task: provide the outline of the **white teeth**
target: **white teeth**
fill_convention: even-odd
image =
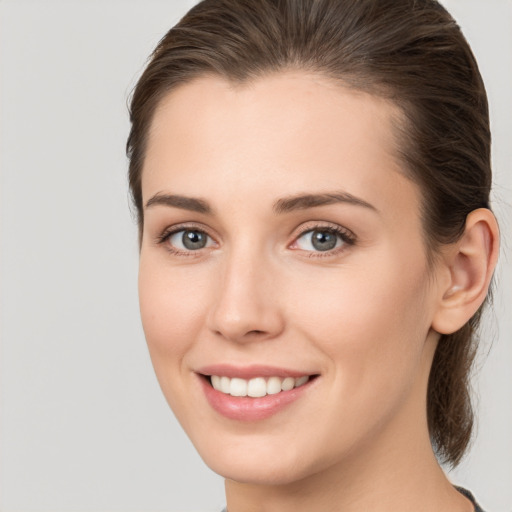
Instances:
[[[238,378],[232,378],[230,384],[230,392],[229,390],[230,395],[235,396],[247,396],[247,390],[248,384],[246,380]]]
[[[215,387],[215,386],[212,381],[212,383],[214,388],[221,391],[226,394],[230,394],[230,380],[232,380],[228,377],[222,376],[224,377],[220,377],[220,387]]]
[[[295,384],[295,379],[291,377],[286,377],[282,382],[281,387],[282,391],[288,391],[294,388]]]
[[[211,376],[211,380],[212,386],[216,389],[221,389],[221,377],[214,375]]]
[[[295,387],[298,387],[304,384],[309,380],[309,376],[305,375],[305,376],[299,378],[295,380]]]
[[[267,388],[266,390],[267,394],[276,394],[280,392],[281,390],[281,379],[278,377],[270,377],[267,382],[266,384]]]
[[[310,380],[308,374],[298,378],[289,377],[283,378],[275,376],[266,379],[262,377],[258,377],[247,380],[239,378],[230,378],[226,376],[221,376],[211,375],[211,383],[214,389],[223,393],[233,396],[242,397],[246,396],[253,397],[262,397],[268,394],[276,394],[282,391],[288,391],[296,387],[302,386]]]
[[[251,397],[262,397],[266,395],[266,384],[265,379],[261,378],[254,378],[249,380],[247,390],[247,395]]]

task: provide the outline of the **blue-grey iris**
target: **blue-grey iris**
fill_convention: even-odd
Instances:
[[[187,249],[192,250],[196,250],[201,249],[205,247],[207,242],[207,235],[199,231],[185,230],[182,236],[182,240],[183,246]]]
[[[314,248],[319,251],[327,251],[332,249],[336,247],[337,241],[337,234],[327,231],[316,231],[316,230],[312,232],[311,244]]]

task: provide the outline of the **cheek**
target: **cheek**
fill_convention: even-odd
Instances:
[[[332,333],[324,342],[328,343],[330,339],[336,346],[338,338],[352,339],[365,333],[374,331],[385,337],[390,330],[406,332],[414,324],[418,326],[417,322],[427,322],[426,308],[427,277],[422,265],[409,269],[381,257],[379,266],[362,264],[357,266],[328,269],[324,272],[301,272],[301,283],[288,293],[290,299],[291,311],[295,317],[302,318],[301,323],[313,333],[315,329]],[[298,271],[294,277],[290,276],[290,282],[297,282]],[[361,337],[357,344],[364,343],[366,337]]]
[[[207,288],[201,285],[202,277],[196,270],[193,275],[183,268],[171,268],[166,264],[165,257],[141,254],[139,273],[139,298],[142,323],[150,356],[158,382],[169,405],[187,432],[187,418],[194,417],[194,405],[182,397],[188,396],[191,375],[186,356],[200,337],[199,332],[204,327],[204,296],[207,292]]]
[[[315,278],[302,283],[301,288],[309,292],[298,297],[293,304],[294,317],[301,320],[297,324],[322,352],[328,355],[331,363],[336,369],[334,373],[349,396],[359,396],[364,392],[380,392],[395,386],[403,386],[406,381],[412,379],[420,362],[423,345],[429,329],[429,316],[427,300],[428,280],[421,258],[417,259],[418,263],[412,266],[406,266],[393,253],[379,255],[372,264],[330,270],[323,275],[317,273]],[[390,375],[401,376],[403,379],[391,379]]]
[[[197,337],[198,332],[203,324],[204,298],[200,295],[205,292],[205,287],[201,285],[201,277],[196,274],[190,276],[187,271],[172,269],[153,258],[141,256],[139,271],[139,297],[142,323],[151,356],[157,372],[161,364],[177,364]]]

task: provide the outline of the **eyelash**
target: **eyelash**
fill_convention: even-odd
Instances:
[[[296,244],[299,239],[309,233],[312,233],[316,231],[334,234],[342,241],[343,246],[325,251],[308,251],[308,258],[328,257],[339,254],[347,249],[347,246],[352,246],[356,244],[357,238],[353,232],[340,226],[334,225],[328,225],[324,223],[318,223],[313,225],[309,225],[301,230],[295,237],[291,245]],[[163,246],[174,235],[183,231],[195,231],[204,234],[213,241],[213,237],[204,228],[193,225],[179,225],[165,229],[156,239],[156,243]],[[201,249],[184,251],[167,244],[166,249],[173,255],[189,257],[197,257],[201,255]]]
[[[328,233],[336,235],[342,242],[341,248],[339,247],[324,251],[308,251],[308,258],[320,258],[331,257],[347,250],[347,248],[356,244],[357,239],[354,233],[346,228],[336,225],[331,225],[324,223],[315,223],[317,224],[309,225],[303,229],[295,236],[293,244],[296,244],[299,239],[309,233],[318,232]]]
[[[201,255],[201,250],[181,250],[176,248],[171,245],[166,243],[175,234],[186,231],[193,231],[205,234],[209,238],[213,241],[213,237],[204,228],[193,225],[177,225],[165,229],[161,234],[157,236],[156,241],[157,244],[162,245],[166,244],[165,247],[171,254],[179,256],[192,257],[197,257]]]

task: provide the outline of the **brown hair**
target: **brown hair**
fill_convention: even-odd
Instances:
[[[475,59],[458,25],[436,0],[204,0],[194,7],[160,41],[134,90],[130,109],[132,128],[127,142],[130,187],[141,233],[143,221],[141,177],[149,128],[157,105],[170,90],[201,75],[215,74],[233,82],[242,83],[285,69],[299,69],[321,74],[353,88],[388,98],[401,108],[404,118],[398,127],[400,152],[408,175],[422,190],[422,217],[429,258],[434,257],[439,246],[457,240],[463,232],[467,213],[481,207],[488,208],[491,181],[489,120],[486,93]],[[442,335],[435,355],[428,385],[427,410],[430,436],[439,459],[454,466],[460,461],[470,441],[473,424],[469,379],[476,343],[474,336],[480,317],[481,310],[465,326],[454,334]]]

